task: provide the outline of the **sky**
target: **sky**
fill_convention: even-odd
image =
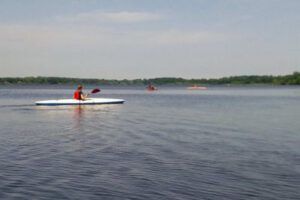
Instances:
[[[294,0],[0,0],[0,77],[51,76],[87,78],[125,79],[165,77],[200,78],[214,78],[238,75],[274,75],[289,74],[300,70],[300,0]]]

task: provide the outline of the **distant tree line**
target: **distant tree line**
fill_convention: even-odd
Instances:
[[[67,84],[72,85],[76,84],[93,85],[118,85],[122,86],[139,85],[146,85],[150,83],[157,85],[189,85],[193,84],[214,85],[218,85],[231,84],[235,85],[254,84],[264,84],[287,85],[300,85],[300,72],[294,72],[293,74],[280,76],[259,76],[255,75],[247,76],[234,76],[215,79],[196,79],[170,78],[139,79],[129,80],[125,79],[121,80],[93,79],[70,78],[60,77],[20,77],[14,78],[8,77],[0,78],[0,85],[17,85],[15,84],[24,85],[35,84],[42,85]]]

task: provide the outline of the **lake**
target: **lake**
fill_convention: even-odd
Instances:
[[[72,106],[35,106],[33,101],[72,97],[73,88],[44,87],[40,86],[30,87],[15,87],[0,86],[0,199],[130,199],[135,200],[144,199],[163,200],[213,199],[220,200],[261,199],[265,200],[300,199],[300,87],[279,86],[275,87],[211,87],[207,90],[199,91],[189,91],[179,87],[164,87],[154,92],[148,92],[140,88],[117,88],[111,87],[103,88],[95,97],[121,98],[127,101],[123,104],[116,105]],[[86,91],[92,90],[90,85]]]

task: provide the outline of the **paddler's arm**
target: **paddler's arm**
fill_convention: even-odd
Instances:
[[[88,94],[86,94],[82,93],[81,95],[81,99],[84,100],[88,97]]]

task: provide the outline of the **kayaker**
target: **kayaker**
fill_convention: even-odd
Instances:
[[[151,84],[151,83],[145,88],[149,91],[153,91],[157,89]]]
[[[82,91],[83,87],[80,85],[78,85],[76,90],[74,91],[73,98],[79,100],[85,100],[86,99],[88,95],[83,93]]]

